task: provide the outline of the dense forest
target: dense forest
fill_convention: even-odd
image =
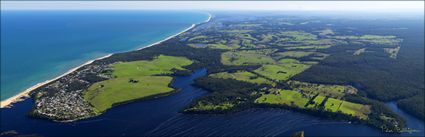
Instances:
[[[67,90],[78,91],[77,95],[90,96],[84,100],[80,98],[75,99],[80,105],[76,108],[88,108],[85,115],[76,117],[83,118],[97,115],[101,112],[91,110],[96,102],[89,100],[104,92],[102,81],[120,79],[113,75],[118,70],[113,66],[117,64],[127,64],[124,70],[130,70],[136,74],[143,74],[150,71],[162,71],[166,73],[154,73],[148,76],[143,75],[142,78],[152,78],[160,76],[166,76],[171,80],[174,76],[186,75],[195,69],[206,68],[209,74],[194,81],[196,85],[211,92],[206,96],[196,99],[182,111],[183,113],[210,114],[222,114],[236,112],[257,107],[272,107],[288,109],[337,120],[343,120],[370,124],[386,132],[402,132],[405,125],[404,120],[387,108],[383,102],[390,101],[398,101],[398,106],[423,119],[424,111],[423,101],[424,81],[423,57],[416,57],[424,53],[416,51],[418,47],[411,46],[411,33],[395,35],[391,28],[379,28],[382,30],[375,32],[363,31],[361,27],[354,30],[351,26],[360,27],[354,23],[349,23],[345,20],[317,18],[273,15],[222,15],[218,14],[210,22],[201,24],[194,28],[171,39],[154,46],[140,50],[116,54],[102,60],[98,60],[91,64],[70,75],[68,79],[59,79],[56,85],[66,85]],[[61,98],[65,95],[56,94],[59,90],[53,86],[46,86],[32,94],[39,102],[50,101],[56,97]],[[169,69],[170,62],[154,64],[159,57],[171,59],[180,59],[190,63]],[[143,98],[133,98],[110,103],[111,105],[103,108],[101,113],[114,106]],[[143,81],[131,78],[123,80],[135,84],[144,84]],[[141,63],[151,63],[150,66],[127,65]],[[43,106],[42,112],[50,112],[50,106]],[[87,95],[88,90],[95,94]],[[172,87],[165,85],[167,89]]]
[[[423,36],[423,26],[415,24],[398,21],[384,27],[390,28],[399,25],[418,28],[407,31],[397,31],[389,29],[383,29],[376,24],[383,24],[378,22],[373,22],[367,26],[370,30],[367,32],[373,32],[374,24],[378,29],[373,33],[391,33],[399,35],[405,39],[402,44],[403,47],[400,51],[396,59],[386,57],[386,53],[379,49],[368,47],[366,52],[362,54],[364,56],[356,56],[344,51],[363,48],[364,46],[354,44],[345,46],[338,46],[327,49],[327,52],[333,54],[318,64],[300,74],[295,76],[294,79],[312,82],[327,83],[351,84],[364,91],[367,97],[383,101],[398,101],[398,106],[419,118],[424,119],[424,82],[424,54],[423,39],[419,39]],[[359,31],[364,29],[358,28]]]
[[[351,85],[359,89],[358,95],[345,95],[344,99],[350,101],[363,104],[369,104],[373,113],[369,114],[370,119],[379,119],[382,113],[399,120],[399,125],[403,125],[402,119],[387,109],[380,103],[376,101],[370,101],[368,98],[384,101],[400,100],[398,104],[402,107],[412,102],[421,103],[422,98],[417,95],[423,91],[424,87],[423,82],[423,78],[417,77],[420,67],[410,67],[413,62],[406,62],[398,61],[402,56],[397,59],[387,57],[388,53],[381,49],[386,48],[391,48],[392,45],[367,46],[358,42],[347,42],[335,41],[340,45],[321,49],[322,48],[315,49],[318,53],[295,57],[298,60],[307,62],[310,61],[319,61],[319,63],[291,78],[293,80],[325,84],[330,84]],[[215,30],[217,26],[225,28],[225,26],[238,30],[229,30],[244,34],[244,29],[252,29],[249,23],[244,23],[247,25],[236,25],[244,18],[236,18],[229,20],[225,15],[207,25],[202,25],[176,38],[163,43],[158,46],[151,47],[144,50],[118,54],[98,62],[107,64],[119,61],[133,61],[146,59],[150,59],[161,54],[172,56],[183,56],[195,61],[192,65],[184,67],[191,70],[202,68],[207,68],[209,74],[221,72],[226,72],[233,73],[239,70],[246,70],[266,79],[277,83],[277,88],[288,89],[286,84],[264,76],[254,71],[259,68],[262,64],[236,65],[225,65],[222,61],[222,54],[230,49],[243,47],[247,50],[256,50],[266,48],[259,42],[257,43],[256,39],[264,38],[264,33],[274,32],[264,28],[270,27],[280,31],[282,29],[278,27],[268,25],[276,23],[272,21],[267,24],[262,25],[260,30],[248,32],[254,39],[250,41],[253,44],[260,44],[260,46],[250,47],[250,43],[240,43],[240,46],[232,47],[216,47],[221,45],[210,46],[220,41],[232,41],[232,35],[225,37],[228,34]],[[212,93],[195,101],[183,111],[187,113],[226,113],[240,111],[255,106],[254,102],[261,92],[265,92],[270,85],[266,84],[256,84],[230,79],[225,79],[205,77],[197,80],[197,85],[202,87],[212,92]],[[276,36],[265,36],[271,38],[268,42],[264,39],[268,46],[277,49],[277,52],[289,50],[279,43],[275,43],[269,42],[279,40]],[[417,105],[417,108],[410,107],[407,111],[418,116],[423,118],[423,105]],[[353,34],[343,29],[339,30],[338,26],[335,25],[333,33],[341,35]],[[316,25],[320,26],[320,23],[312,25],[306,24],[301,30],[309,31],[313,31]],[[383,121],[377,121],[371,120],[367,121],[373,125],[394,125],[394,123],[382,123]],[[367,50],[359,56],[353,56],[353,51],[363,48],[367,48]],[[291,18],[286,21],[294,23],[297,22],[303,23],[304,20],[296,18]],[[284,26],[294,29],[301,29],[300,26],[290,25]],[[291,49],[291,51],[298,52],[304,52],[304,49]],[[317,114],[332,116],[328,113],[319,111]],[[318,37],[329,38],[328,36],[320,35]],[[198,35],[197,38],[191,38],[192,35]],[[193,46],[189,43],[199,43]],[[256,24],[255,19],[251,24]],[[298,43],[286,43],[292,45]],[[326,55],[324,59],[319,57]],[[211,47],[205,48],[206,44]],[[196,108],[200,106],[205,108]],[[232,46],[227,44],[223,45]]]

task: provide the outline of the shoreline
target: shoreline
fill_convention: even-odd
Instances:
[[[77,70],[82,67],[90,64],[97,60],[99,60],[107,58],[117,53],[112,53],[107,55],[91,60],[90,60],[78,66],[73,68],[58,76],[52,79],[47,80],[43,82],[38,83],[9,98],[5,100],[0,102],[0,108],[10,108],[14,105],[13,104],[24,100],[29,97],[29,93],[34,90],[47,84],[51,83],[51,82],[59,79]],[[154,46],[173,38],[179,35],[192,29],[197,25],[203,23],[209,22],[211,20],[212,16],[209,12],[208,14],[209,16],[207,20],[200,23],[193,24],[189,27],[177,33],[166,38],[156,42],[140,48],[137,48],[136,51],[145,49],[146,48]],[[130,50],[126,52],[133,51],[135,50]]]
[[[28,93],[29,94],[32,91],[53,81],[57,80],[75,71],[84,66],[92,63],[97,60],[100,60],[111,56],[114,54],[109,54],[92,60],[90,60],[78,66],[73,68],[62,74],[52,79],[41,82],[34,85],[29,88],[26,89],[18,94],[11,97],[3,101],[1,101],[0,106],[0,108],[9,108],[13,105],[12,104],[17,102],[22,101],[29,97]]]
[[[140,48],[136,49],[136,51],[138,50],[142,50],[146,48],[154,46],[166,41],[175,37],[195,27],[197,25],[193,24],[188,28],[187,28],[180,32],[170,36],[166,38],[156,42]],[[132,49],[131,51],[133,51]]]
[[[145,48],[146,48],[159,44],[175,37],[194,28],[196,25],[209,22],[211,20],[212,16],[209,12],[208,14],[209,16],[207,20],[203,22],[195,24],[193,24],[189,27],[180,32],[170,36],[157,42],[153,43],[143,47],[136,49],[137,50],[141,50]]]

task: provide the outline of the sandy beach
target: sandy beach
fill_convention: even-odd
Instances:
[[[97,60],[101,60],[102,59],[107,58],[113,55],[114,54],[108,54],[108,55],[88,61],[85,63],[81,65],[71,69],[59,76],[49,80],[47,80],[43,82],[37,83],[37,84],[30,87],[16,95],[9,98],[5,100],[0,102],[0,108],[7,108],[12,106],[14,102],[15,103],[21,101],[29,97],[29,93],[34,90],[51,82],[59,79],[62,77],[67,75],[75,71],[84,66],[92,63]],[[157,45],[161,43],[177,36],[195,27],[196,25],[197,24],[192,24],[191,26],[182,31],[178,33],[168,37],[164,39],[154,43],[147,46],[141,47],[143,48],[139,48],[136,50],[141,50],[149,47]],[[209,18],[205,21],[201,23],[204,23],[211,21],[212,15],[208,13],[209,14]]]
[[[140,48],[136,50],[141,50],[152,46],[157,45],[172,38],[174,38],[174,37],[179,35],[195,27],[197,25],[193,24],[190,26],[190,27],[174,35],[168,37],[164,39],[154,43],[147,46],[145,46],[141,48]]]
[[[168,37],[164,39],[154,43],[147,46],[145,46],[141,48],[137,49],[138,50],[142,50],[142,49],[150,47],[161,43],[177,36],[183,33],[188,31],[196,26],[196,24],[192,24],[190,27],[178,33]],[[212,16],[210,13],[208,13],[209,17],[206,21],[202,22],[203,23],[209,22],[211,20]]]
[[[95,61],[98,60],[100,60],[111,56],[113,54],[108,54],[108,55],[92,60],[88,61],[85,63],[81,65],[71,69],[59,76],[49,80],[47,80],[43,82],[37,83],[36,85],[32,86],[29,88],[16,95],[5,100],[0,102],[0,108],[9,107],[14,103],[20,101],[24,100],[26,98],[30,96],[28,95],[31,91],[36,89],[49,83],[56,80],[73,72],[86,65],[90,64]]]

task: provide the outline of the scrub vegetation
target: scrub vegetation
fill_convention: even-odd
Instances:
[[[423,58],[417,58],[406,61],[398,61],[410,57],[404,52],[403,40],[391,33],[373,34],[369,31],[362,31],[350,28],[346,25],[338,26],[330,26],[326,24],[338,24],[339,20],[309,19],[273,15],[249,16],[240,15],[235,16],[218,14],[211,22],[201,24],[191,30],[155,46],[141,50],[117,54],[103,60],[97,61],[92,65],[104,66],[96,74],[80,78],[86,81],[92,80],[83,88],[72,88],[84,91],[83,98],[98,112],[103,112],[115,105],[134,100],[166,95],[176,90],[169,86],[174,76],[187,74],[196,69],[204,68],[208,70],[208,75],[195,80],[196,85],[210,92],[209,94],[194,100],[181,112],[199,114],[220,114],[236,112],[258,107],[265,108],[271,107],[288,109],[326,118],[364,123],[374,126],[386,132],[402,132],[405,125],[402,119],[383,105],[382,101],[398,100],[399,107],[407,108],[416,101],[423,102],[423,98],[417,95],[423,95],[424,83],[423,77],[424,72],[419,63],[412,65],[412,60],[423,60]],[[407,112],[423,117],[423,106],[416,105]],[[58,90],[48,88],[38,98],[43,98]],[[411,52],[416,50],[406,48]]]
[[[197,36],[209,34],[207,42],[202,44],[211,44],[205,48],[222,50],[220,57],[221,68],[208,68],[210,73],[207,77],[200,78],[196,81],[197,85],[211,91],[209,95],[196,100],[183,111],[187,113],[226,113],[238,111],[254,107],[280,107],[297,110],[327,117],[335,117],[348,120],[357,120],[371,124],[390,132],[400,132],[404,122],[380,104],[366,99],[363,88],[359,91],[354,83],[344,82],[316,82],[300,77],[307,71],[327,61],[330,57],[334,58],[335,50],[341,47],[351,47],[363,50],[353,53],[355,49],[347,49],[343,51],[351,50],[351,58],[354,54],[359,57],[363,57],[377,49],[384,50],[389,54],[387,58],[394,57],[395,51],[389,48],[399,47],[403,39],[390,35],[340,35],[345,32],[330,28],[317,28],[301,29],[288,20],[285,24],[277,23],[277,19],[261,18],[269,23],[263,23],[259,20],[246,20],[242,23],[228,18],[220,18],[215,22],[224,22],[219,25],[209,25],[210,30],[204,30],[191,33]],[[311,25],[319,22],[309,22],[302,25]],[[280,24],[284,29],[267,29],[270,28],[278,28]],[[382,115],[393,119],[382,119]],[[371,52],[365,52],[366,46]],[[308,74],[312,77],[316,74]],[[333,78],[328,76],[323,78]]]

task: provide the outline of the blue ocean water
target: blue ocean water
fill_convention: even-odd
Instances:
[[[187,11],[1,11],[1,100],[4,100],[40,82],[51,79],[87,61],[112,53],[122,52],[136,49],[156,42],[179,32],[189,27],[193,24],[205,21],[208,17],[207,13]]]

